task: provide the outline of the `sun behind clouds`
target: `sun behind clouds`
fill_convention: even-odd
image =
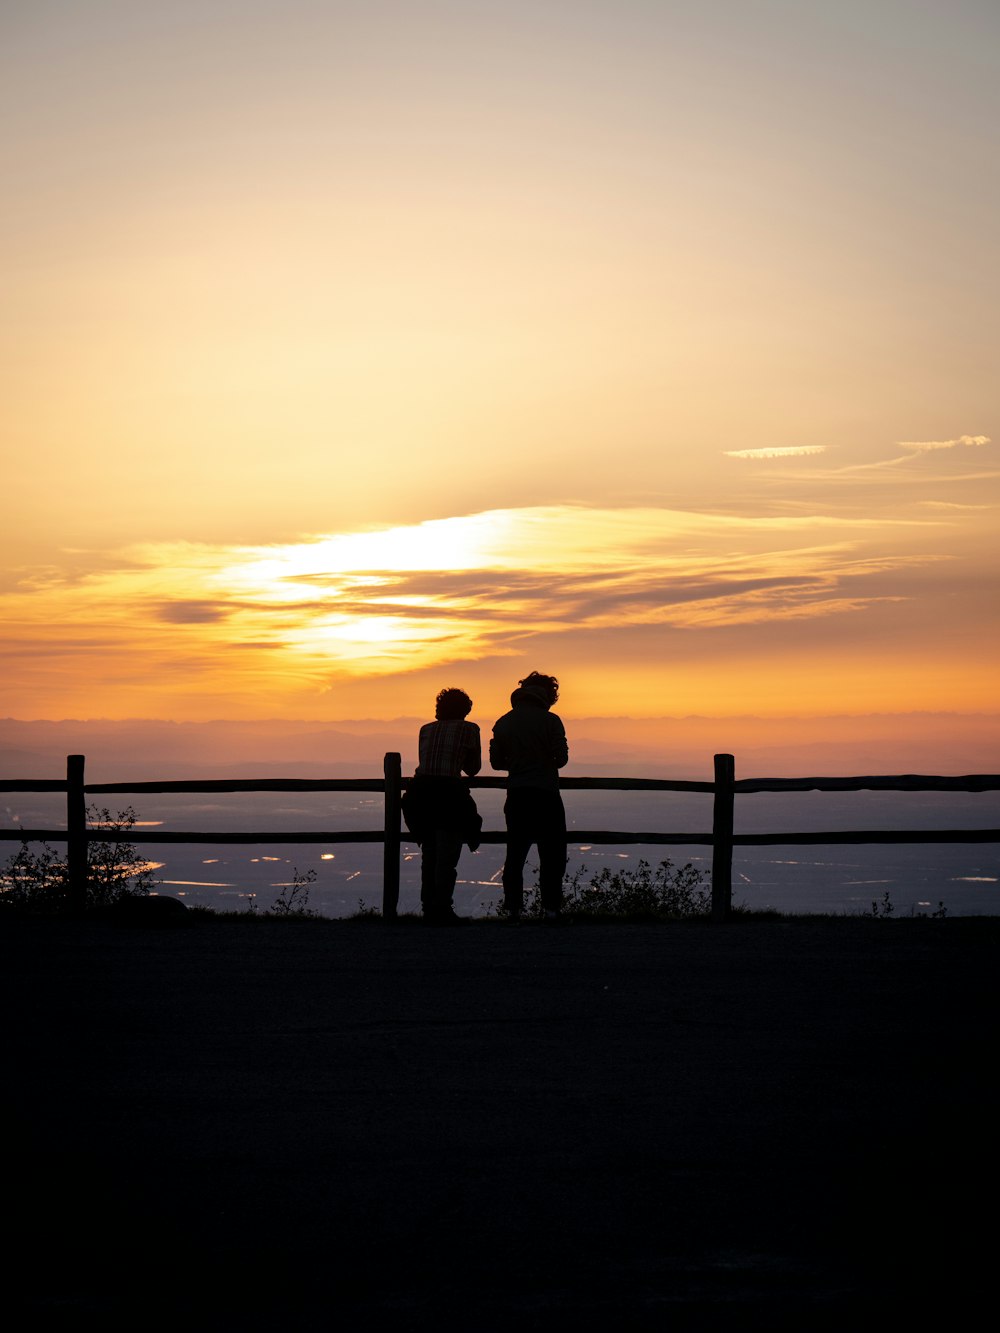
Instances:
[[[989,522],[989,510],[928,505],[919,491],[911,504],[878,515],[868,499],[849,512],[744,514],[570,505],[487,511],[414,524],[319,536],[267,548],[155,542],[104,554],[91,573],[75,577],[28,575],[6,606],[21,613],[7,649],[8,677],[24,699],[44,703],[50,690],[71,698],[61,666],[70,625],[74,658],[107,683],[124,714],[222,715],[223,708],[309,717],[331,693],[381,691],[381,710],[402,711],[428,672],[470,672],[493,681],[510,675],[510,658],[569,662],[586,694],[598,698],[609,670],[633,714],[662,712],[665,693],[694,711],[822,707],[834,693],[858,710],[930,694],[936,707],[984,705],[990,692],[980,660],[992,629],[964,621],[968,524]],[[900,666],[888,668],[887,633]],[[917,464],[942,453],[910,454]],[[965,635],[968,652],[953,652]]]

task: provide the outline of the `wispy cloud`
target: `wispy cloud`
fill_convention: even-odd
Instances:
[[[895,446],[905,452],[870,462],[852,464],[825,472],[821,476],[832,478],[867,477],[874,482],[876,477],[871,475],[893,469],[892,482],[894,486],[904,483],[917,484],[930,482],[935,483],[940,479],[940,472],[925,471],[920,468],[920,461],[930,456],[961,447],[982,447],[992,443],[991,437],[983,435],[963,435],[947,441],[901,441]],[[967,474],[959,475],[952,473],[948,479],[952,481],[966,481],[975,479]],[[982,474],[982,479],[993,479],[998,474],[991,472]]]
[[[754,448],[742,450],[729,450],[723,451],[725,456],[745,460],[757,460],[784,459],[822,454],[827,450],[825,445],[804,445],[800,446]]]
[[[330,690],[399,691],[418,688],[419,673],[462,667],[488,674],[544,644],[546,654],[621,664],[624,673],[647,671],[650,644],[684,643],[684,654],[717,652],[721,632],[738,632],[747,653],[762,660],[780,644],[843,641],[879,622],[882,610],[897,625],[902,611],[937,642],[951,642],[948,617],[958,615],[971,570],[954,551],[969,551],[971,515],[913,513],[854,517],[808,512],[757,517],[649,507],[626,509],[556,505],[473,513],[406,526],[319,535],[272,547],[159,542],[95,552],[92,570],[80,576],[86,553],[76,552],[63,580],[51,569],[0,599],[6,630],[0,657],[9,699],[40,700],[39,713],[73,689],[91,714],[96,694],[135,714],[225,716],[235,708],[273,716],[278,701],[294,701],[305,714]],[[976,559],[976,593],[991,573]]]
[[[899,447],[920,453],[924,453],[955,448],[961,446],[981,446],[991,443],[990,437],[983,435],[972,436],[968,435],[963,435],[953,439],[942,441],[899,441]]]
[[[117,564],[104,552],[93,573],[81,581],[75,571],[60,588],[50,572],[7,601],[20,609],[9,648],[46,657],[70,640],[80,661],[115,677],[130,670],[174,682],[188,670],[209,679],[220,693],[232,672],[264,682],[280,677],[284,686],[326,682],[332,676],[387,675],[450,662],[509,655],[533,635],[590,632],[606,636],[644,626],[691,630],[843,615],[905,594],[898,585],[908,571],[937,557],[870,547],[877,532],[934,529],[933,522],[827,519],[816,515],[759,519],[648,508],[623,510],[551,506],[477,513],[404,527],[316,537],[276,548],[154,543],[125,550]]]
[[[163,602],[154,612],[157,618],[167,623],[180,624],[211,624],[225,619],[229,612],[229,608],[216,602],[184,600]]]

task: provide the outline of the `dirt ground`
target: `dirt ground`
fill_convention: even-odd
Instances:
[[[944,1313],[960,1328],[993,1284],[995,1229],[979,1210],[995,1211],[998,920],[804,919],[654,926],[507,927],[486,921],[460,929],[323,921],[204,921],[181,927],[0,919],[4,1021],[7,1300],[28,1327],[145,1327],[183,1322],[189,1328],[470,1330],[843,1327],[845,1317]]]

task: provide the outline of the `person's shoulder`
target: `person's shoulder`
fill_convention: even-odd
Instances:
[[[478,737],[480,733],[480,728],[477,724],[466,720],[463,725],[468,732],[474,733]]]
[[[558,727],[560,729],[564,730],[564,725],[560,716],[554,713],[550,709],[548,716]]]

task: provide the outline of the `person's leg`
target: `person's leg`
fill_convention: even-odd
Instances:
[[[423,916],[428,917],[434,913],[436,896],[437,835],[435,830],[425,830],[421,845],[421,905]]]
[[[444,916],[453,915],[453,897],[457,876],[457,868],[462,846],[461,835],[449,830],[435,830],[434,911]]]
[[[562,905],[562,889],[567,861],[567,840],[565,811],[560,793],[547,791],[538,794],[543,798],[539,803],[538,812],[539,825],[537,841],[539,860],[539,887],[543,910],[547,912],[558,912]]]
[[[504,906],[508,913],[515,915],[523,911],[523,872],[526,859],[534,838],[532,834],[530,793],[523,789],[515,789],[508,792],[504,808],[507,830],[507,845],[502,877],[504,892]]]

